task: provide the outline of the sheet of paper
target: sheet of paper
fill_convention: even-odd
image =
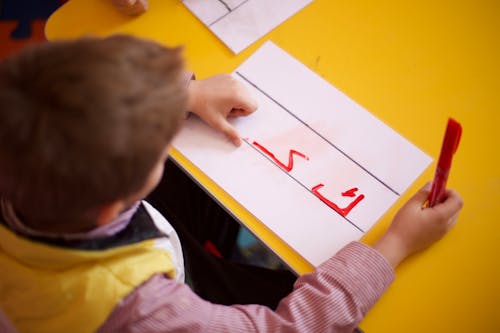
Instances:
[[[350,241],[359,239],[387,210],[431,162],[431,158],[356,103],[271,42],[267,42],[232,74],[244,83],[259,103],[259,110],[248,117],[232,119],[232,122],[244,139],[243,145],[237,149],[223,137],[195,117],[190,118],[173,144],[178,150],[278,236],[316,267]]]
[[[313,0],[182,0],[186,7],[196,16],[235,53],[238,53],[247,47],[290,17],[312,1]]]

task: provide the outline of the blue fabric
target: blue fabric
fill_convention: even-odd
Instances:
[[[20,39],[29,38],[31,35],[31,24],[33,20],[42,19],[46,19],[60,6],[60,2],[57,0],[1,0],[0,5],[0,20],[9,21],[17,21],[17,25],[11,33],[10,36],[14,39]]]

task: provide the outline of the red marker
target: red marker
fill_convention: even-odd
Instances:
[[[451,166],[452,158],[458,147],[461,138],[462,128],[458,122],[451,118],[449,118],[437,166],[430,194],[428,200],[428,207],[432,207],[437,204],[443,201],[446,190],[446,184]]]

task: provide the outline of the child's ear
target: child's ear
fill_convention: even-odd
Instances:
[[[115,219],[121,212],[125,207],[125,205],[123,201],[116,201],[102,206],[99,210],[97,214],[97,224],[98,226],[102,226],[107,224]]]

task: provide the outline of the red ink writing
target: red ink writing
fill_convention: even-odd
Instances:
[[[341,193],[342,196],[350,197],[354,197],[356,192],[358,191],[358,188],[354,188],[350,189],[346,191]]]
[[[288,172],[290,172],[293,168],[294,161],[293,158],[294,155],[301,157],[307,160],[309,160],[309,158],[304,154],[295,150],[290,150],[289,152],[289,156],[288,165],[286,165],[275,157],[275,155],[263,146],[257,142],[255,141],[254,140],[253,145],[254,145],[273,160],[275,163]]]
[[[346,217],[349,213],[359,202],[363,200],[365,196],[362,194],[357,197],[345,208],[341,208],[337,205],[322,195],[319,191],[325,184],[318,184],[312,188],[312,192],[323,202],[342,216]],[[342,196],[351,197],[355,196],[355,192],[359,189],[353,188],[347,191],[342,192]]]
[[[325,184],[318,184],[311,189],[312,193],[324,203],[335,211],[342,216],[346,217],[353,208],[363,200],[365,196],[361,194],[356,197],[357,187],[355,187],[340,193],[344,197],[351,197],[349,198],[357,197],[346,207],[342,208],[322,195],[319,191]],[[281,168],[288,172],[292,170],[294,165],[294,161],[293,157],[298,156],[307,160],[310,160],[306,155],[293,149],[289,150],[288,164],[286,165],[282,162],[276,158],[274,154],[266,148],[257,142],[253,141],[253,145],[258,148],[261,152],[268,156],[271,160]],[[249,141],[246,138],[245,141]]]

